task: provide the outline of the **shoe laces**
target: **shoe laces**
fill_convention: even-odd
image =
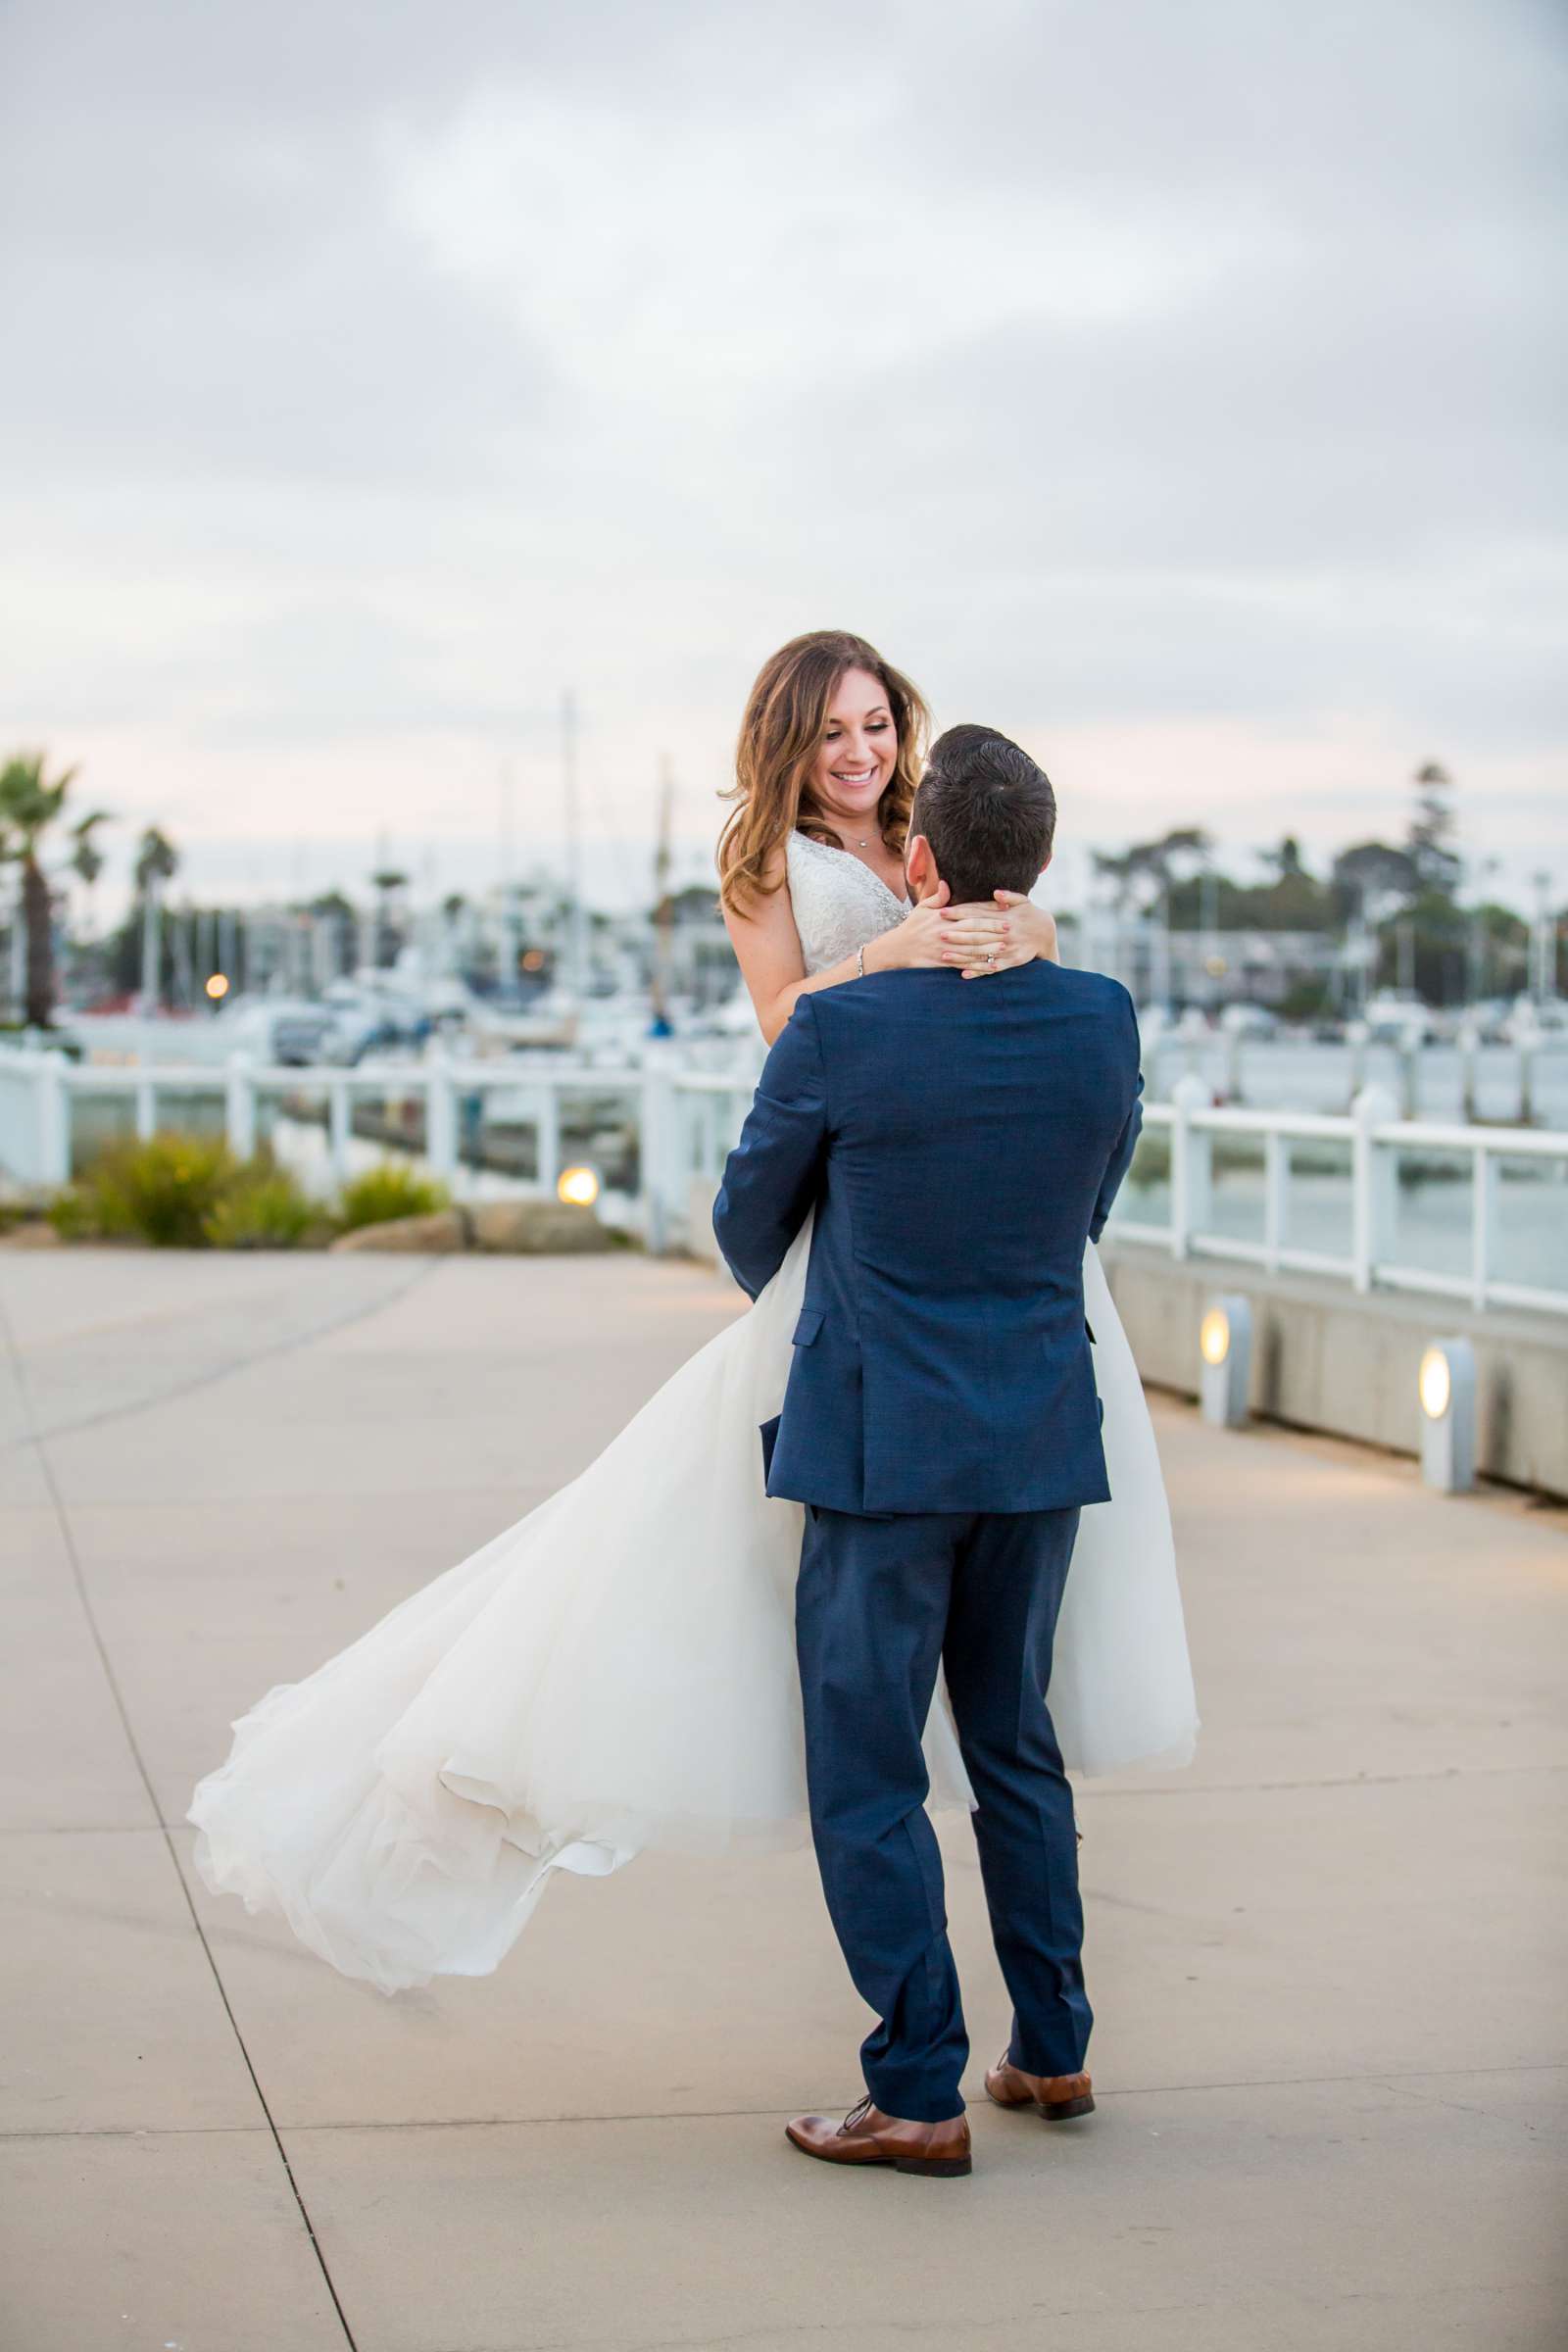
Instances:
[[[867,2093],[852,2109],[845,2118],[839,2129],[840,2135],[848,2134],[868,2113],[873,2103],[871,2094]]]

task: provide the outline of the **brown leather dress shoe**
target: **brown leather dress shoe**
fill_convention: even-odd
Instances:
[[[795,2118],[786,2128],[787,2138],[803,2152],[827,2162],[855,2166],[888,2166],[903,2173],[942,2177],[967,2176],[973,2171],[967,2116],[961,2115],[933,2124],[891,2117],[878,2110],[867,2095],[838,2124],[813,2114]]]
[[[1095,2111],[1091,2078],[1087,2072],[1048,2079],[1031,2075],[1013,2065],[1005,2051],[995,2068],[986,2073],[986,2089],[995,2104],[1016,2110],[1032,2106],[1049,2122],[1061,2122],[1085,2116]]]

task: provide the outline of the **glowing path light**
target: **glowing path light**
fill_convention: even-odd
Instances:
[[[1476,1388],[1474,1348],[1468,1340],[1457,1337],[1433,1341],[1422,1355],[1417,1384],[1421,1417],[1421,1458],[1423,1481],[1431,1488],[1446,1494],[1469,1492],[1475,1485]]]
[[[1247,1422],[1252,1338],[1252,1312],[1250,1302],[1241,1295],[1227,1294],[1212,1299],[1200,1324],[1199,1350],[1201,1361],[1200,1384],[1200,1408],[1204,1419],[1217,1427],[1241,1427]]]

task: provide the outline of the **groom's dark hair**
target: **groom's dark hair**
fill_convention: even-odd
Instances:
[[[1055,799],[1048,776],[1020,747],[991,727],[963,723],[947,730],[932,747],[909,818],[909,836],[924,835],[954,904],[988,900],[998,887],[1028,895],[1051,855],[1055,821]]]

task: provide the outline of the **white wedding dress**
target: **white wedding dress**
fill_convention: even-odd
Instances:
[[[189,1810],[204,1883],[286,1919],[299,1939],[342,1972],[391,1992],[444,1974],[490,1973],[516,1939],[553,1869],[603,1876],[649,1848],[702,1855],[798,1842],[809,1834],[792,1606],[803,1524],[800,1505],[764,1496],[759,1426],[780,1409],[809,1248],[809,1222],[754,1306],[676,1372],[579,1478],[408,1598],[301,1683],[276,1686],[236,1723],[229,1758],[196,1787]],[[1049,1699],[1065,1762],[1089,1773],[1190,1757],[1198,1723],[1163,1483],[1143,1390],[1093,1247],[1084,1270],[1112,1501],[1085,1509],[1060,1615]],[[906,907],[858,858],[792,835],[789,888],[808,970],[822,970],[903,917]],[[971,1801],[943,1692],[925,1734],[934,1806]]]

